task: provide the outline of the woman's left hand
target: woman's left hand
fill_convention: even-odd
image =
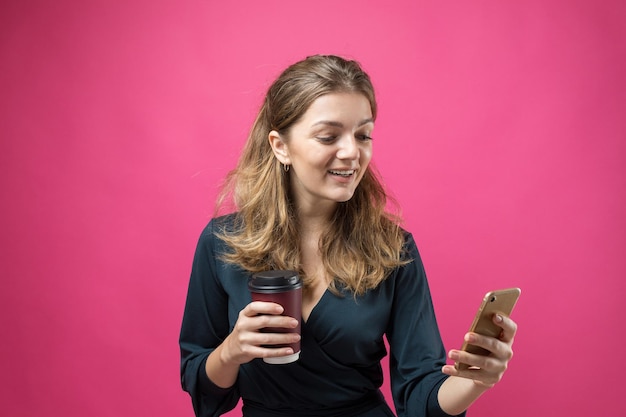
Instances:
[[[469,365],[470,369],[458,370],[452,365],[445,365],[442,369],[442,373],[452,376],[456,376],[473,380],[477,385],[489,388],[493,386],[500,381],[513,355],[512,346],[517,329],[516,323],[508,317],[494,314],[493,319],[494,323],[503,329],[499,338],[490,337],[470,332],[465,335],[465,340],[473,345],[479,346],[491,352],[488,356],[482,356],[458,350],[451,350],[448,355],[450,359],[456,362],[461,362]]]

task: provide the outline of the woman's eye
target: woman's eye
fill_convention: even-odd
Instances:
[[[316,136],[316,139],[322,143],[329,144],[333,143],[338,140],[340,136],[338,135],[319,135],[321,136]],[[365,142],[372,140],[372,137],[367,134],[363,133],[364,134],[356,134],[355,137],[358,141]]]
[[[323,143],[330,143],[334,142],[337,138],[337,136],[331,135],[329,136],[317,136],[316,139]]]

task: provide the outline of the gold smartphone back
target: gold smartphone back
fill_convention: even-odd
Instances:
[[[474,319],[474,320],[468,331],[496,338],[500,337],[501,328],[492,322],[493,314],[498,313],[508,317],[510,316],[517,301],[521,293],[520,287],[491,291],[486,294]],[[480,355],[488,355],[490,352],[480,347],[464,342],[461,350]],[[455,365],[457,369],[468,369],[467,364],[457,362]]]

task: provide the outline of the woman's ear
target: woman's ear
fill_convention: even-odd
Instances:
[[[282,164],[286,165],[290,165],[290,160],[289,156],[288,147],[284,140],[278,132],[274,130],[269,132],[268,138],[269,142],[275,156]]]

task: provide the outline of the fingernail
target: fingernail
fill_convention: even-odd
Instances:
[[[460,356],[458,351],[450,351],[449,355],[450,359],[454,360],[458,360]]]
[[[475,337],[473,334],[469,333],[467,333],[464,338],[465,341],[468,342],[474,342],[476,338]]]
[[[496,320],[497,322],[501,322],[503,321],[503,317],[501,315],[497,314],[496,316]]]

